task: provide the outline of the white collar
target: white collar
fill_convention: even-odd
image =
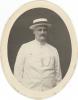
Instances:
[[[40,43],[36,38],[34,41],[37,45],[44,46],[47,44],[48,43],[46,43],[42,45]]]

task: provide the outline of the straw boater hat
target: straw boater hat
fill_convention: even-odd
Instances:
[[[51,24],[49,24],[47,19],[45,18],[39,18],[34,20],[33,19],[33,23],[29,28],[33,30],[34,29],[38,26],[44,26],[51,27]]]

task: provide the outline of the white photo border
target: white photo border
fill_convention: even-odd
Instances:
[[[49,2],[47,1],[40,0],[36,1],[33,1],[29,3],[27,3],[18,9],[9,19],[6,25],[5,26],[3,33],[3,35],[1,43],[1,55],[2,67],[5,75],[8,81],[11,85],[14,88],[22,94],[26,96],[28,96],[34,98],[43,98],[54,95],[60,91],[62,89],[63,89],[66,84],[67,84],[71,77],[74,71],[77,59],[78,53],[77,42],[75,34],[75,31],[72,24],[70,19],[67,15],[60,7],[55,4]],[[40,8],[38,7],[46,8],[53,11],[61,17],[67,27],[67,29],[68,29],[71,41],[72,51],[72,55],[71,60],[68,71],[62,81],[54,88],[50,90],[42,92],[30,90],[25,87],[20,83],[17,80],[14,76],[10,68],[9,62],[8,59],[7,48],[8,40],[10,32],[11,29],[14,23],[18,18],[21,15],[25,12],[31,9],[36,8]]]

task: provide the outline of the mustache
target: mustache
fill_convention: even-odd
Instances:
[[[48,35],[46,34],[42,34],[39,36],[43,36],[46,37]]]

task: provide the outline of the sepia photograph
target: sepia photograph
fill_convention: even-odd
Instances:
[[[8,81],[13,88],[18,92],[26,96],[36,98],[42,98],[55,95],[56,94],[62,89],[63,89],[70,79],[74,71],[77,58],[77,52],[78,54],[77,47],[77,43],[74,29],[70,19],[67,15],[61,8],[54,4],[46,1],[40,0],[41,1],[37,1],[31,2],[20,7],[9,19],[4,29],[3,34],[1,45],[1,59],[4,73]]]
[[[71,42],[68,30],[65,24],[58,14],[52,11],[44,8],[34,8],[36,9],[32,9],[22,14],[15,22],[11,29],[8,41],[8,58],[11,69],[14,75],[20,83],[24,85],[27,88],[34,90],[41,91],[45,91],[54,87],[59,84],[59,83],[64,77],[68,69],[70,63],[71,57],[71,51],[72,53],[71,46]]]

